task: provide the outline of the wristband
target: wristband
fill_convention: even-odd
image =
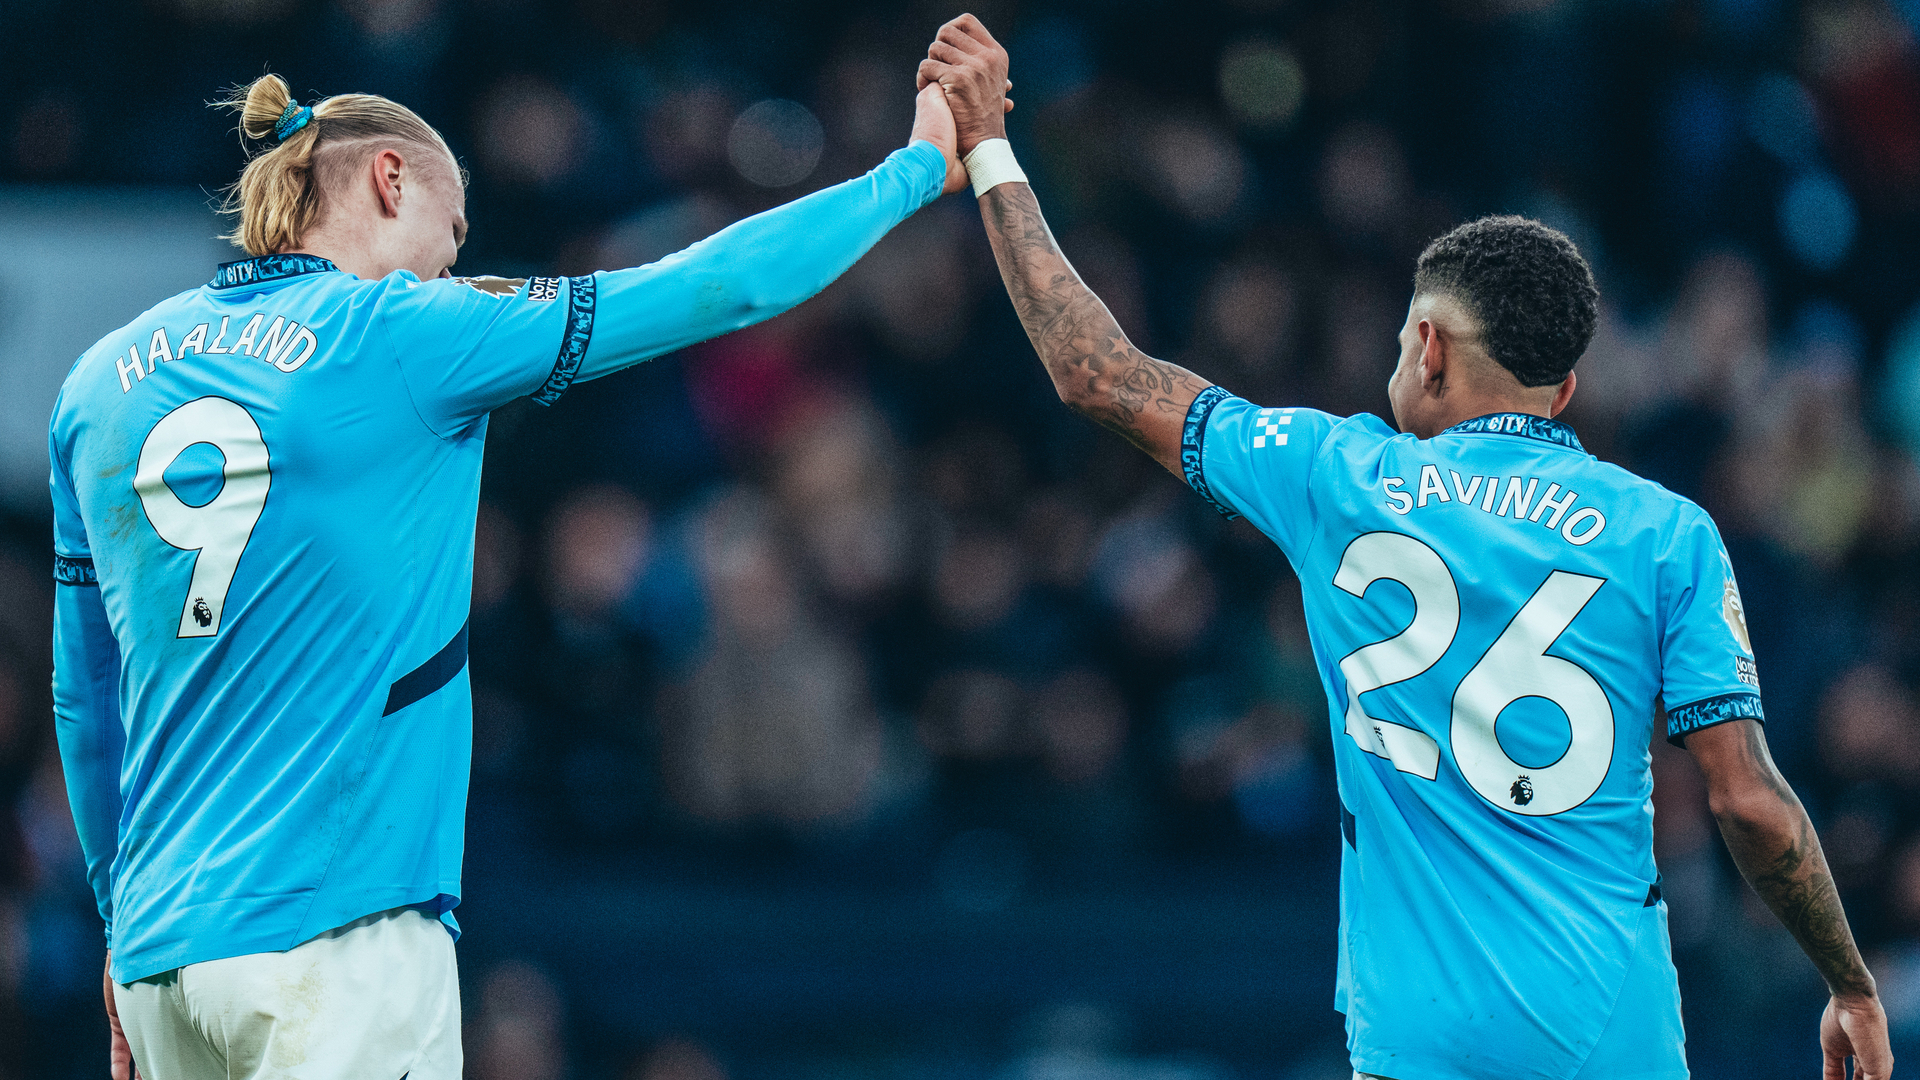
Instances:
[[[997,185],[1013,182],[1026,183],[1028,178],[1016,161],[1008,141],[1002,137],[982,141],[962,159],[963,166],[968,172],[976,198]]]

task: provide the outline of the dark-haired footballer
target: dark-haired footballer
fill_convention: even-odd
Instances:
[[[1337,1008],[1344,1012],[1356,1075],[1401,1078],[1669,1079],[1687,1076],[1678,991],[1652,844],[1649,727],[1664,704],[1668,739],[1693,752],[1708,780],[1712,807],[1741,871],[1801,943],[1833,993],[1820,1029],[1828,1080],[1891,1075],[1886,1022],[1805,811],[1769,760],[1758,681],[1735,577],[1714,523],[1697,505],[1588,454],[1558,415],[1575,391],[1574,366],[1594,334],[1598,293],[1589,267],[1566,236],[1521,217],[1485,217],[1435,240],[1420,257],[1389,393],[1398,433],[1374,416],[1255,406],[1187,371],[1139,353],[1059,250],[1000,133],[1006,54],[969,15],[944,26],[920,75],[945,87],[1003,282],[1063,401],[1137,444],[1229,517],[1243,515],[1281,546],[1298,574],[1333,725],[1344,834]]]

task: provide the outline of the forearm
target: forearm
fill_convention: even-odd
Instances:
[[[1743,876],[1796,939],[1835,995],[1872,996],[1876,985],[1858,951],[1817,835],[1800,801],[1774,767],[1755,725],[1749,722],[1748,746],[1753,780],[1734,789],[1712,791],[1713,810],[1725,842]]]
[[[102,919],[112,923],[111,870],[115,858],[122,803],[119,783],[126,736],[120,720],[118,695],[119,653],[96,588],[62,585],[57,588],[54,633],[55,662],[53,685],[57,739],[73,816],[89,879]]]
[[[1148,356],[1135,348],[1101,300],[1088,288],[1061,251],[1043,217],[1031,188],[1024,183],[1003,183],[987,191],[979,201],[989,240],[1014,308],[1063,401],[1146,451],[1178,474],[1179,428],[1195,396],[1211,384],[1183,368]]]
[[[894,227],[939,195],[945,172],[945,160],[931,143],[917,142],[891,156],[868,174],[747,218],[682,251],[647,266],[597,274],[593,335],[577,379],[593,379],[650,358],[775,317],[808,299],[837,279]]]
[[[1816,834],[1802,806],[1789,792],[1789,802],[1779,803],[1770,811],[1717,815],[1722,834],[1743,876],[1792,934],[1835,994],[1872,994],[1876,986],[1858,950]]]

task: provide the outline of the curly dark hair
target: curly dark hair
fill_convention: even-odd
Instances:
[[[1461,303],[1480,325],[1489,354],[1528,388],[1562,382],[1591,342],[1597,326],[1599,291],[1590,267],[1569,237],[1539,222],[1517,216],[1489,216],[1461,225],[1430,243],[1418,259],[1414,282],[1415,294],[1444,294]]]

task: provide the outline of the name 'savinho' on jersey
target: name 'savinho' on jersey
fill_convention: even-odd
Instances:
[[[1452,490],[1436,465],[1424,464],[1412,491],[1406,478],[1395,476],[1385,477],[1381,483],[1390,510],[1404,516],[1415,510],[1445,504],[1460,510],[1477,510],[1493,516],[1529,521],[1558,532],[1569,543],[1581,547],[1597,538],[1606,527],[1606,517],[1596,506],[1577,506],[1578,494],[1550,481],[1542,492],[1540,477],[1461,475],[1458,471],[1448,470]]]
[[[265,327],[266,313],[256,311],[244,325],[231,345],[225,345],[234,317],[222,316],[217,333],[212,331],[210,322],[201,322],[188,331],[175,349],[164,326],[152,330],[144,360],[137,344],[130,346],[124,357],[116,357],[115,368],[123,393],[129,392],[134,384],[155,371],[159,363],[182,360],[190,353],[212,355],[239,355],[266,361],[282,372],[292,373],[306,363],[317,349],[317,340],[311,329],[277,315]]]

